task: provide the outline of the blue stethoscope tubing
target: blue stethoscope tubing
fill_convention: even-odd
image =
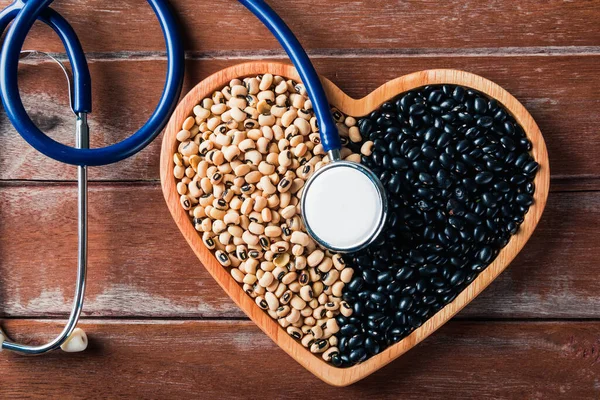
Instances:
[[[319,77],[314,67],[307,54],[293,33],[281,18],[262,0],[240,0],[238,1],[251,11],[270,31],[280,43],[292,61],[299,75],[307,90],[310,99],[318,122],[322,145],[325,152],[341,149],[341,143],[338,131],[335,123],[332,117],[329,103]]]
[[[114,163],[129,157],[146,147],[164,128],[178,101],[182,86],[184,73],[184,52],[176,20],[166,0],[148,0],[160,23],[166,43],[168,62],[167,76],[162,96],[150,119],[134,134],[121,142],[101,148],[91,149],[78,149],[57,142],[38,129],[27,114],[19,94],[17,75],[20,52],[26,37],[36,19],[43,21],[57,33],[64,45],[73,70],[73,110],[77,113],[90,113],[92,108],[91,79],[84,52],[74,31],[64,18],[49,7],[53,0],[17,0],[0,14],[0,35],[14,18],[14,20],[6,35],[0,56],[0,93],[8,118],[19,133],[29,144],[48,157],[67,164],[94,166]],[[278,15],[263,0],[238,0],[262,21],[278,40],[291,59],[305,85],[318,121],[323,148],[327,152],[342,147],[335,123],[331,115],[329,104],[319,78],[308,56],[293,33]]]
[[[46,156],[67,164],[93,166],[111,164],[132,156],[148,145],[163,129],[175,108],[181,92],[184,74],[184,54],[183,45],[176,20],[166,0],[148,0],[160,23],[166,43],[168,59],[167,75],[163,93],[155,110],[147,122],[135,134],[120,142],[103,148],[87,149],[77,149],[60,143],[49,137],[38,129],[27,114],[20,97],[17,81],[17,73],[20,54],[25,38],[36,19],[40,19],[52,27],[60,35],[72,66],[74,83],[73,108],[76,113],[86,113],[91,111],[91,79],[83,51],[75,32],[63,18],[49,7],[53,0],[18,0],[1,15],[0,27],[4,27],[14,18],[5,38],[0,58],[0,92],[5,110],[9,119],[18,132],[28,143]]]

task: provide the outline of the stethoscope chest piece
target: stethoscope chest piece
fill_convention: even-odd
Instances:
[[[366,247],[376,239],[383,229],[387,214],[387,201],[383,186],[375,174],[363,165],[348,161],[334,161],[315,172],[309,179],[304,187],[301,200],[302,214],[305,226],[311,237],[321,245],[333,251],[347,253],[358,251]]]

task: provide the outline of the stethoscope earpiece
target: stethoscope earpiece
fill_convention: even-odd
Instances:
[[[87,349],[88,343],[88,339],[86,333],[80,328],[76,328],[73,332],[61,346],[62,351],[69,353],[81,352]]]

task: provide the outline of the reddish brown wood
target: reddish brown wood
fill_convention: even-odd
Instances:
[[[597,128],[600,124],[600,113],[590,111],[600,107],[600,85],[590,85],[600,74],[600,56],[579,57],[541,57],[375,58],[356,59],[336,58],[320,58],[315,60],[317,69],[352,97],[361,97],[387,81],[407,73],[429,68],[458,68],[479,74],[503,86],[525,105],[538,123],[547,143],[554,176],[572,177],[598,177],[600,169],[600,142]],[[103,61],[90,64],[94,81],[94,111],[90,118],[92,126],[91,134],[93,147],[116,142],[142,125],[155,106],[162,87],[165,68],[165,61]],[[25,66],[21,67],[25,103],[32,112],[32,117],[54,137],[66,143],[73,143],[73,118],[68,109],[65,85],[58,67],[45,63],[43,67]],[[0,123],[0,179],[75,179],[75,170],[41,156],[25,143],[4,118]],[[125,180],[158,179],[160,140],[155,140],[149,148],[129,159],[114,165],[91,169],[91,179]],[[184,93],[202,79],[224,67],[238,63],[243,60],[189,61]]]
[[[441,398],[482,399],[495,398],[512,399],[597,398],[600,393],[596,382],[600,371],[600,322],[547,322],[531,323],[509,322],[452,322],[404,356],[361,382],[345,388],[335,388],[320,382],[278,348],[250,322],[120,321],[84,321],[82,327],[91,335],[89,352],[73,355],[57,353],[41,358],[26,358],[1,353],[2,370],[0,392],[3,398],[219,398],[308,398],[347,399],[351,398],[406,399]],[[9,321],[6,325],[11,332],[18,332],[18,339],[44,340],[60,326],[55,322]]]
[[[243,317],[243,313],[232,303],[199,263],[172,221],[157,183],[143,184],[124,183],[107,185],[93,184],[90,193],[90,273],[85,315],[98,316],[188,317]],[[458,318],[597,318],[600,307],[597,284],[600,273],[598,238],[600,233],[600,193],[554,193],[549,196],[547,208],[538,228],[524,250],[497,280],[460,314]],[[65,315],[70,306],[75,274],[76,234],[76,191],[74,185],[19,184],[0,187],[0,315],[21,316]]]
[[[306,1],[272,0],[270,4],[282,16],[308,49],[375,49],[417,51],[427,48],[443,49],[506,48],[521,46],[595,46],[599,44],[597,33],[600,8],[597,1],[574,2],[523,0],[517,4],[509,0],[482,2],[475,0],[464,0],[449,2],[429,2],[420,0],[398,1],[374,0],[359,2],[310,0]],[[87,52],[136,51],[164,51],[164,45],[159,25],[145,0],[131,0],[120,2],[108,2],[100,0],[73,0],[56,3],[53,7],[64,15],[76,30]],[[185,33],[185,46],[195,52],[220,54],[229,50],[252,51],[259,49],[279,49],[278,44],[261,24],[242,6],[235,1],[227,0],[202,1],[171,0]],[[33,31],[27,46],[62,52],[62,47],[49,29],[38,24]],[[0,7],[4,8],[13,0],[1,0]]]

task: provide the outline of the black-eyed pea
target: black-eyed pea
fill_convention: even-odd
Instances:
[[[281,228],[278,226],[270,225],[265,228],[265,235],[270,238],[275,238],[280,236],[282,232]]]
[[[287,109],[285,106],[277,105],[271,107],[270,112],[273,115],[278,118],[281,118],[285,113]]]
[[[286,274],[288,270],[282,267],[276,266],[276,267],[272,272],[275,277],[276,280],[281,281]]]
[[[295,309],[299,311],[305,308],[306,307],[306,303],[302,298],[297,295],[294,295],[291,300],[290,303],[291,306]]]
[[[293,231],[290,239],[291,243],[297,244],[303,246],[307,246],[309,243],[309,237],[306,233],[299,231]],[[293,212],[292,216],[296,215],[295,214],[295,208],[294,206],[290,206],[288,207],[293,207]],[[292,218],[290,217],[285,217],[288,218]],[[282,212],[282,216],[284,216],[283,214]]]
[[[295,323],[300,320],[301,316],[300,310],[296,309],[298,308],[293,307],[292,309],[291,307],[290,313],[285,317],[287,321],[291,324]],[[292,301],[293,303],[293,298]]]
[[[175,165],[178,166],[184,166],[184,158],[179,152],[175,152],[173,157]]]
[[[305,285],[307,286],[303,286],[300,290],[300,296],[304,301],[308,302],[312,300],[313,298],[313,293],[312,289],[310,285]]]
[[[330,345],[329,349],[328,349],[324,352],[323,353],[322,357],[324,361],[330,362],[334,356],[338,356],[339,354],[339,349],[336,347],[330,347],[334,345],[331,344],[331,338],[329,341]]]
[[[317,326],[312,326],[309,331],[309,334],[312,334],[315,339],[321,339],[323,335],[323,330],[321,327]]]
[[[265,161],[261,161],[259,165],[258,166],[258,171],[262,173],[263,175],[267,176],[275,172],[275,166]]]
[[[202,195],[199,199],[200,206],[205,207],[205,210],[205,211],[208,216],[210,210],[206,209],[207,207],[211,206],[212,208],[212,202],[214,201],[215,197],[210,193]]]
[[[235,196],[237,197],[232,198],[232,199],[229,204],[231,209],[234,210],[240,210],[242,205],[243,205],[243,200],[239,197]]]
[[[291,165],[292,157],[290,150],[284,150],[279,154],[278,158],[278,162],[279,166],[287,168],[287,167]]]
[[[282,80],[282,81],[277,84],[274,90],[276,94],[282,95],[288,91],[288,87],[286,82]]]
[[[289,249],[289,243],[285,241],[279,241],[272,244],[270,249],[275,253],[283,253],[288,251]]]
[[[268,291],[265,295],[265,299],[267,302],[268,306],[271,311],[276,311],[279,307],[279,301],[276,296],[272,293]]]
[[[191,132],[188,130],[180,130],[176,135],[176,139],[180,142],[184,142],[191,138]]]
[[[273,83],[274,78],[272,74],[264,74],[260,79],[259,87],[260,91],[264,91],[269,89]]]
[[[311,353],[318,354],[323,353],[329,348],[329,344],[328,340],[322,339],[314,342],[309,346]]]
[[[283,294],[284,293],[285,293],[287,289],[287,285],[281,282],[280,282],[277,287],[277,288],[274,292],[275,295],[280,299]]]
[[[291,102],[292,107],[296,108],[297,109],[301,109],[303,106],[305,101],[305,97],[297,93],[291,93],[289,97],[289,101]]]
[[[255,222],[251,222],[249,225],[248,230],[253,234],[258,235],[262,235],[264,232],[264,227],[262,224]]]
[[[361,159],[361,158],[360,154],[354,153],[353,153],[344,158],[345,161],[348,161],[356,163],[360,163]]]
[[[261,248],[263,251],[267,251],[270,247],[270,242],[269,238],[264,235],[260,235],[262,236],[259,236],[259,244]],[[264,252],[262,255],[264,256]]]
[[[257,245],[259,241],[259,240],[258,236],[254,235],[248,231],[247,230],[242,234],[242,238],[246,244],[251,245]]]
[[[323,281],[324,285],[330,286],[334,284],[338,279],[340,274],[336,269],[331,269],[330,271],[326,273],[323,277]]]
[[[244,215],[240,215],[240,224],[239,224],[243,229],[247,230],[247,229],[249,225],[250,221],[248,217],[249,216]]]
[[[228,254],[224,251],[218,250],[215,253],[216,258],[219,263],[223,266],[227,267],[231,265],[231,261]]]
[[[242,194],[248,196],[249,196],[254,192],[256,188],[255,185],[247,183],[244,183],[240,188],[241,195]]]
[[[259,182],[262,177],[262,174],[258,171],[253,171],[249,173],[244,177],[247,183],[250,184],[255,184]]]
[[[188,130],[189,131],[194,125],[196,121],[195,122],[195,118],[190,116],[185,119],[182,125],[182,129],[184,130]]]
[[[301,284],[298,282],[293,282],[287,286],[293,293],[299,293],[299,292],[301,288]]]
[[[323,292],[321,292],[321,293],[318,297],[318,301],[320,305],[323,305],[330,301],[328,295]]]
[[[255,302],[261,309],[266,310],[268,309],[268,304],[264,298],[263,296],[258,296],[255,298]]]
[[[298,279],[298,283],[303,286],[308,285],[310,282],[310,275],[309,271],[305,269],[306,270],[302,270],[300,274]]]
[[[190,210],[192,207],[192,202],[189,196],[185,195],[181,195],[183,196],[180,196],[180,203],[184,210]]]
[[[248,256],[253,259],[257,259],[258,260],[262,258],[264,253],[263,253],[262,249],[254,247],[251,247],[248,252]],[[259,244],[260,242],[260,237],[259,239]]]
[[[185,176],[189,178],[193,178],[194,177],[196,173],[191,166],[190,166],[185,169]]]
[[[308,269],[308,270],[310,278],[310,282],[316,282],[320,280],[321,280],[321,273],[315,268],[311,268],[313,267],[309,268]]]
[[[298,244],[297,244],[292,247],[292,255],[297,256],[301,256],[304,252],[304,247]]]
[[[240,215],[237,211],[233,210],[230,208],[227,212],[223,218],[223,222],[224,222],[228,225],[238,225],[240,222]]]
[[[348,129],[349,135],[350,140],[354,143],[357,143],[361,141],[362,139],[359,128],[357,126],[353,126]]]
[[[281,282],[287,285],[293,282],[297,279],[298,275],[296,272],[289,272],[282,278]]]
[[[243,290],[246,294],[252,298],[254,298],[258,295],[253,291],[252,285],[248,284],[244,284],[243,286]]]
[[[241,152],[239,148],[238,147],[234,145],[229,145],[231,146],[226,146],[222,148],[222,151],[225,159],[229,162],[233,161]]]
[[[258,284],[257,282],[253,287],[254,292],[258,295],[263,295],[266,293],[266,289]],[[257,277],[258,278],[259,278],[258,274]]]
[[[290,307],[286,305],[281,305],[276,311],[276,313],[278,317],[282,318],[286,316],[290,313],[291,309]]]
[[[218,104],[214,104],[210,109],[211,113],[215,115],[220,115],[227,111],[227,105],[224,103],[220,103]]]
[[[303,119],[307,121],[310,121],[311,115],[309,111],[304,109],[299,109],[298,112],[298,117]],[[310,123],[308,124],[309,128],[310,128]]]
[[[327,310],[326,310],[324,306],[320,306],[314,309],[312,314],[313,318],[317,319],[318,320],[323,319],[326,315]]]
[[[343,288],[345,287],[345,283],[341,281],[338,281],[332,285],[332,294],[337,297],[341,297],[343,293]]]
[[[243,140],[239,143],[238,148],[243,152],[247,152],[252,150],[256,148],[256,144],[255,141],[249,138]]]
[[[241,213],[245,215],[249,215],[252,212],[254,204],[254,199],[252,198],[246,198],[243,203],[240,209]]]
[[[280,298],[280,304],[285,305],[286,305],[290,302],[293,297],[293,293],[290,289],[286,290]]]
[[[308,306],[301,310],[300,313],[303,318],[310,316],[312,313],[312,308],[311,308]]]
[[[237,245],[236,248],[236,257],[242,261],[246,261],[248,258],[248,254],[247,247],[243,245]],[[233,234],[229,229],[233,227],[230,227],[229,226],[228,231],[233,236],[238,236]]]
[[[291,187],[292,181],[291,181],[284,177],[285,178],[281,179],[277,186],[277,190],[282,194],[288,192]]]
[[[320,264],[323,259],[325,255],[325,253],[321,250],[314,250],[307,258],[307,262],[308,266],[313,267],[314,267]]]
[[[332,259],[329,257],[325,257],[318,266],[319,271],[326,273],[330,271],[332,269],[333,265]]]
[[[205,208],[199,205],[193,209],[193,217],[197,219],[204,218],[206,217]]]
[[[279,212],[281,216],[285,219],[288,219],[293,217],[296,213],[296,207],[294,206],[288,206]],[[283,196],[282,194],[281,199],[284,200],[284,198],[286,202],[289,201],[287,196]],[[292,239],[292,243],[297,243],[299,242],[294,242]],[[292,233],[292,237],[293,239],[293,235]]]
[[[324,306],[326,310],[330,311],[334,311],[338,310],[340,306],[339,303],[335,302],[327,302]]]
[[[236,268],[232,268],[231,270],[231,274],[235,281],[239,283],[244,283],[244,275],[240,270]]]
[[[247,175],[252,170],[250,165],[245,164],[241,164],[234,169],[234,173],[237,177],[241,177]]]
[[[305,119],[300,117],[296,117],[293,123],[296,127],[297,127],[300,134],[304,136],[308,136],[311,132],[311,128],[310,123]]]
[[[207,213],[212,219],[217,220],[222,220],[226,214],[226,212],[222,210],[217,209],[213,207],[211,207],[209,212],[208,210]]]
[[[267,271],[263,273],[262,277],[259,278],[259,285],[266,288],[266,287],[270,286],[273,282],[274,278],[273,274],[269,271]]]
[[[258,118],[258,122],[260,126],[273,126],[276,122],[276,117],[272,115],[268,114],[260,114]]]
[[[257,196],[255,199],[255,203],[253,208],[254,210],[255,211],[259,213],[263,211],[262,210],[266,208],[268,204],[267,199],[263,196]],[[260,218],[262,219],[262,214]]]
[[[275,192],[274,194],[268,195],[267,199],[268,205],[269,208],[272,209],[276,208],[279,205],[280,201],[279,197]],[[264,188],[263,187],[263,192],[265,192]]]
[[[243,235],[244,231],[240,226],[234,225],[232,225],[227,228],[227,229],[230,234],[234,237],[240,237],[240,239]]]
[[[225,223],[221,220],[215,220],[214,222],[213,220],[212,228],[213,232],[218,235],[228,229]],[[220,242],[223,244],[227,244],[228,243]]]
[[[254,259],[247,259],[245,262],[245,269],[246,273],[250,274],[257,275],[259,263],[259,261]]]
[[[352,279],[354,272],[355,271],[351,268],[343,268],[340,274],[340,280],[344,283],[349,283]]]
[[[302,339],[304,335],[302,331],[299,328],[291,326],[287,328],[287,333],[294,338],[298,340]]]
[[[203,242],[206,247],[210,250],[211,250],[215,249],[216,245],[214,238],[212,237],[210,232],[204,232],[203,237]]]
[[[176,186],[176,191],[177,189],[178,194],[183,195],[187,194],[188,190],[188,188],[186,184],[182,182],[178,182]]]
[[[221,182],[223,178],[223,174],[217,171],[216,171],[210,176],[210,180],[213,185],[213,187]]]
[[[262,176],[260,179],[260,186],[262,189],[264,194],[268,196],[273,194],[277,191],[277,187],[272,183],[268,176]]]
[[[323,292],[324,286],[322,282],[318,281],[319,282],[315,282],[312,284],[313,292],[314,296],[315,296],[319,297]]]
[[[174,168],[174,177],[177,179],[182,179],[185,175],[185,170],[186,170],[184,166],[176,165]]]
[[[203,232],[212,232],[212,220],[211,222],[210,218],[204,218],[200,224],[200,230]]]
[[[336,254],[332,256],[332,258],[333,264],[336,269],[340,271],[344,269],[345,267],[345,262],[343,258],[340,254]]]
[[[346,302],[344,300],[340,305],[340,312],[343,316],[348,317],[352,315],[353,311],[352,307]]]
[[[307,265],[307,261],[306,257],[302,256],[299,256],[295,258],[295,262],[294,264],[296,269],[299,270],[303,270],[305,269]]]

